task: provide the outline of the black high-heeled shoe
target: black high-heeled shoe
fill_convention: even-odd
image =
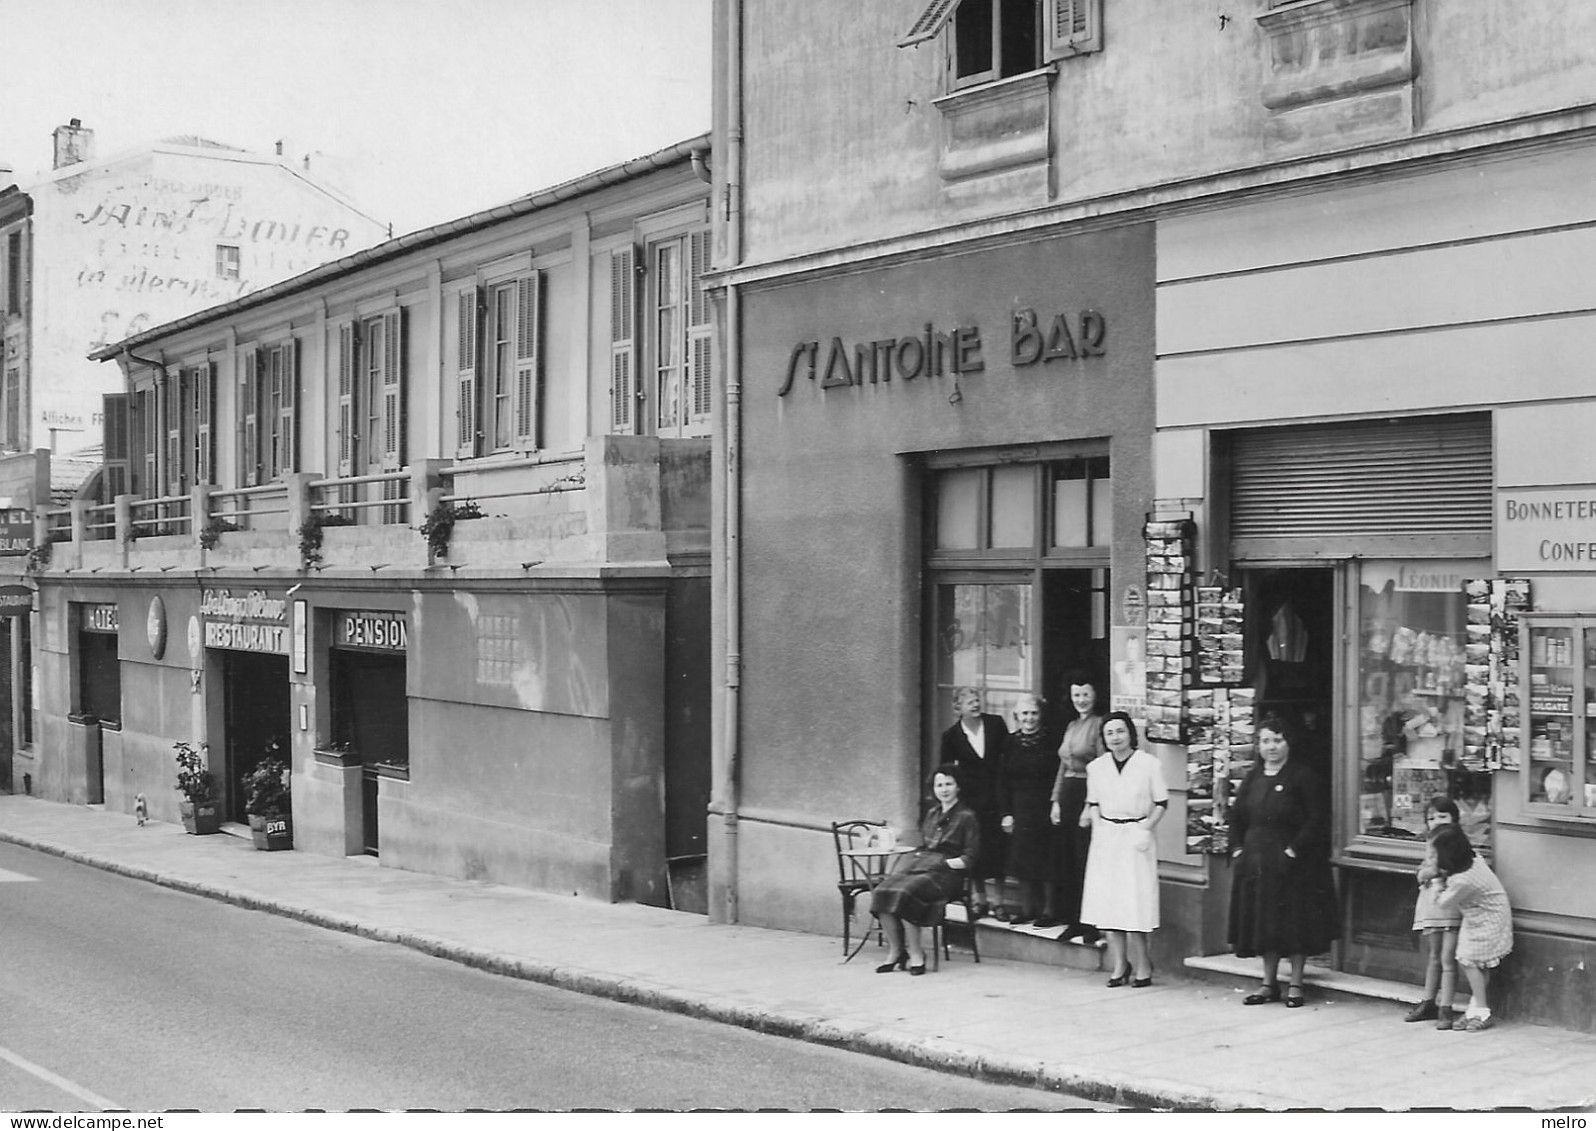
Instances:
[[[905,952],[898,955],[887,963],[880,965],[875,968],[875,973],[880,974],[890,973],[896,969],[902,969],[907,967],[908,956]]]
[[[921,964],[908,966],[908,973],[912,976],[922,976],[926,974],[926,966],[923,961]]]
[[[1288,1009],[1300,1008],[1306,1005],[1304,989],[1301,984],[1293,983],[1287,986],[1285,1005]]]
[[[1128,968],[1124,973],[1112,975],[1106,984],[1109,988],[1115,988],[1127,985],[1130,981],[1130,972]]]

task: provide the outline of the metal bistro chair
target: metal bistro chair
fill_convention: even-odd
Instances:
[[[859,894],[871,892],[885,875],[891,853],[885,845],[886,822],[882,821],[850,820],[831,824],[839,874],[838,889],[842,901],[843,949],[845,960],[852,958],[868,939],[869,927],[862,935],[857,948],[851,944],[852,921]],[[876,927],[879,938],[879,923]]]
[[[851,960],[868,940],[870,928],[865,929],[856,947],[851,940],[852,921],[859,896],[873,890],[888,873],[895,858],[903,851],[888,843],[885,834],[887,826],[882,821],[852,820],[831,824],[839,871],[838,888],[842,901],[845,962]],[[947,902],[959,905],[963,912],[963,924],[953,924],[966,928],[974,961],[980,963],[975,915],[971,909],[971,882],[966,877],[958,896]],[[939,921],[930,928],[934,968],[939,970],[942,957],[952,957],[946,929],[948,923],[945,906]],[[873,921],[879,944],[881,935],[879,921]]]

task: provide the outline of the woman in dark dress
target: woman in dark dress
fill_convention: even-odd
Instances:
[[[1242,999],[1247,1006],[1281,1001],[1277,967],[1282,954],[1288,957],[1291,973],[1284,1003],[1291,1009],[1304,1004],[1303,979],[1306,956],[1327,951],[1336,933],[1338,913],[1329,857],[1329,834],[1317,780],[1311,770],[1292,758],[1290,725],[1272,716],[1257,726],[1258,760],[1240,786],[1229,815],[1234,865],[1228,940],[1239,957],[1262,956],[1261,988]]]
[[[958,719],[941,736],[939,763],[957,765],[963,772],[962,800],[976,811],[980,824],[982,852],[971,874],[973,912],[979,917],[1002,903],[1001,887],[1005,860],[998,790],[1004,745],[1009,733],[1000,715],[983,713],[981,693],[973,687],[960,686],[953,690],[953,706]]]
[[[1015,714],[1019,729],[1010,735],[1005,748],[1001,784],[1002,830],[1009,834],[1006,873],[1015,885],[1022,905],[1016,910],[1006,908],[995,916],[1003,921],[1021,924],[1044,918],[1057,920],[1053,833],[1050,815],[1053,787],[1058,767],[1058,742],[1042,728],[1043,701],[1035,695],[1023,695],[1016,701]]]
[[[921,928],[939,923],[947,902],[959,896],[966,876],[980,852],[979,822],[974,811],[960,800],[960,768],[942,764],[932,776],[932,790],[935,801],[921,824],[921,847],[899,859],[891,873],[873,890],[871,909],[881,923],[893,953],[891,960],[875,969],[878,974],[906,968],[912,976],[926,973]]]

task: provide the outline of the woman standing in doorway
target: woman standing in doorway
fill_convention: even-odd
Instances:
[[[1009,733],[1001,716],[983,712],[981,694],[975,687],[963,686],[953,689],[952,700],[957,719],[941,736],[939,764],[957,765],[962,771],[965,780],[961,798],[978,814],[982,851],[970,874],[973,912],[979,917],[1002,905],[1002,880],[1005,860],[999,790],[1004,745]]]
[[[1051,789],[1057,768],[1056,744],[1042,728],[1043,700],[1029,693],[1016,699],[1015,714],[1018,730],[1009,737],[1005,750],[1001,789],[1002,829],[1009,837],[1006,872],[1018,891],[1020,906],[1017,912],[1009,908],[997,913],[999,920],[1020,924],[1056,915],[1050,817]]]
[[[1303,979],[1306,956],[1329,950],[1336,929],[1336,904],[1329,855],[1328,831],[1315,774],[1292,757],[1294,732],[1284,720],[1274,715],[1257,724],[1258,760],[1242,782],[1229,814],[1234,866],[1228,938],[1238,957],[1262,956],[1261,987],[1243,999],[1244,1006],[1281,1001],[1278,967],[1282,954],[1288,958],[1291,973],[1284,1002],[1290,1009],[1304,1005]]]
[[[1167,811],[1168,793],[1157,758],[1138,749],[1138,735],[1133,721],[1123,712],[1110,712],[1102,722],[1102,738],[1109,757],[1099,757],[1088,765],[1086,801],[1078,824],[1092,829],[1080,915],[1106,934],[1112,973],[1107,985],[1141,987],[1151,985],[1150,933],[1160,925],[1157,856],[1153,832]]]
[[[1079,938],[1092,944],[1100,936],[1094,925],[1086,924],[1079,913],[1091,832],[1079,822],[1086,803],[1088,765],[1102,753],[1103,702],[1097,682],[1083,672],[1075,671],[1066,676],[1065,683],[1076,716],[1067,726],[1058,751],[1059,764],[1052,791],[1051,822],[1055,827],[1055,872],[1059,893],[1058,915],[1067,925],[1062,939]],[[1038,926],[1052,925],[1039,920]]]

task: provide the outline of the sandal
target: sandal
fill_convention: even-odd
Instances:
[[[1245,996],[1242,1001],[1243,1005],[1252,1006],[1281,1001],[1281,989],[1278,983],[1269,983],[1263,985],[1256,991]]]
[[[1305,996],[1303,986],[1295,983],[1288,985],[1286,993],[1285,1004],[1288,1009],[1301,1007],[1305,1005]]]

